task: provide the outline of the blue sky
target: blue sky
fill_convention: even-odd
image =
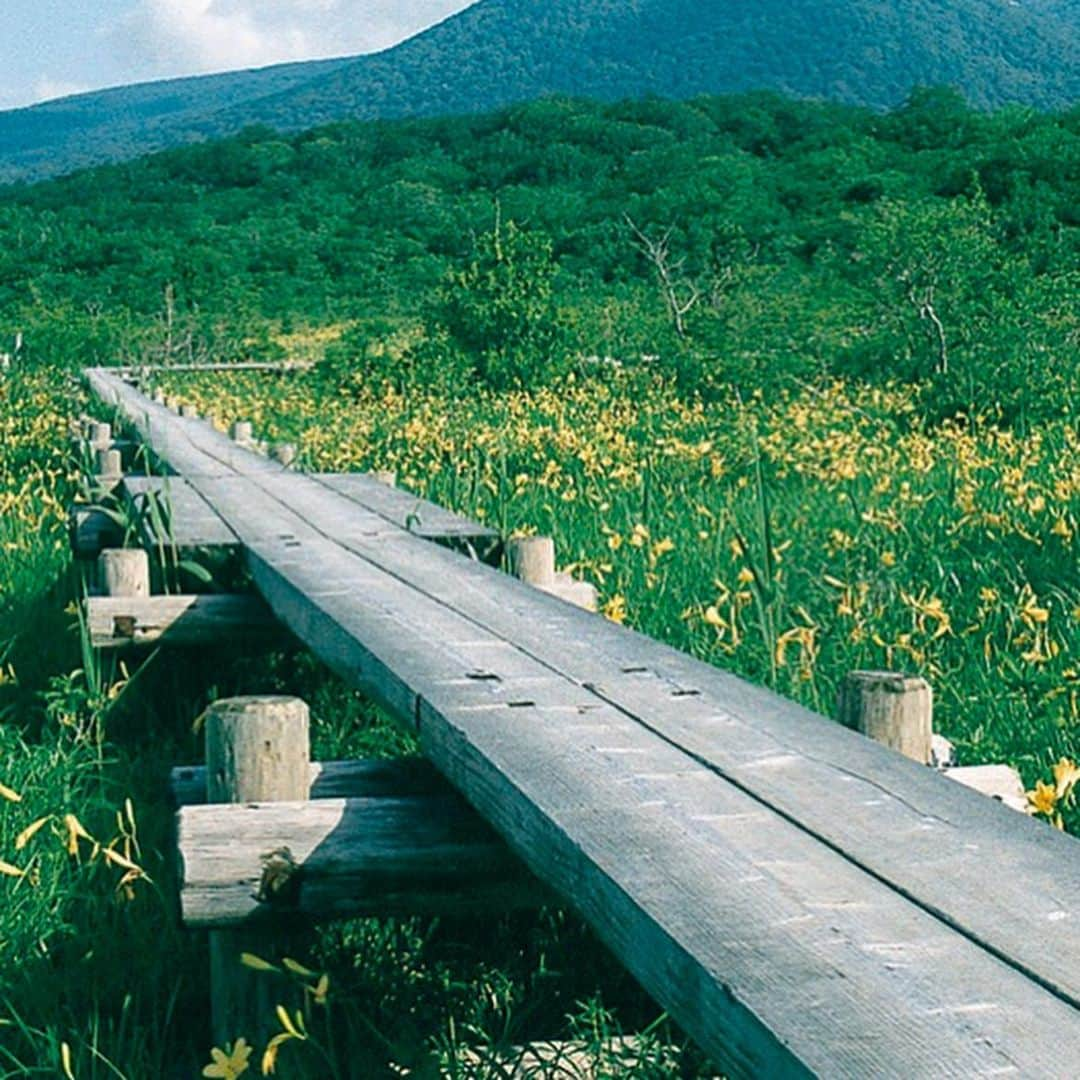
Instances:
[[[352,54],[383,49],[469,5],[473,0],[0,0],[0,110],[85,90],[173,76],[258,66],[288,60]]]

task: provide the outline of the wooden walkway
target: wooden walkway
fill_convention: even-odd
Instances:
[[[793,703],[417,537],[318,478],[295,474],[232,443],[203,422],[178,417],[104,369],[86,377],[237,537],[256,587],[279,619],[336,671],[416,731],[424,752],[535,874],[575,907],[642,983],[724,1069],[734,1076],[1075,1076],[1080,1055],[1080,845]]]

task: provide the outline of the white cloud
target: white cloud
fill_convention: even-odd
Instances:
[[[212,71],[258,66],[290,60],[375,51],[393,44],[432,23],[468,6],[471,0],[137,0],[120,22],[105,31],[109,44],[146,75]]]

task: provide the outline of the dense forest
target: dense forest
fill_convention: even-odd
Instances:
[[[342,347],[361,357],[385,334],[411,327],[411,343],[390,377],[420,379],[462,364],[490,380],[536,381],[597,358],[658,366],[698,393],[732,383],[749,388],[832,375],[929,382],[935,411],[1059,412],[1074,407],[1080,323],[1080,109],[1050,116],[1017,109],[986,115],[970,110],[952,92],[929,89],[887,116],[845,106],[797,103],[770,94],[606,105],[557,99],[469,118],[338,124],[287,138],[266,129],[0,194],[0,317],[38,356],[58,362],[274,352],[270,334],[299,324],[350,325]]]
[[[156,83],[82,95],[0,115],[0,181],[37,178],[204,139],[232,135],[255,123],[290,132],[333,121],[452,114],[492,109],[555,94],[609,101],[655,94],[671,98],[760,90],[884,109],[899,106],[917,85],[950,85],[978,108],[1016,104],[1045,109],[1070,107],[1080,96],[1080,11],[1077,0],[1036,0],[1022,4],[988,0],[764,0],[751,4],[719,0],[481,0],[455,16],[383,53]]]

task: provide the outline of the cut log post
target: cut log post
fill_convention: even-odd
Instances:
[[[111,450],[113,442],[111,424],[102,422],[93,422],[88,425],[87,444],[93,452]]]
[[[309,714],[305,702],[291,697],[256,696],[220,700],[208,709],[206,717],[207,798],[210,803],[248,803],[308,800],[310,779],[309,742]],[[272,979],[243,965],[241,955],[248,952],[275,962],[289,947],[289,929],[295,927],[295,919],[288,925],[274,925],[272,937],[243,930],[212,932],[209,941],[213,1035],[218,1046],[242,1036],[254,1044],[268,1033],[282,990]],[[278,893],[295,887],[290,882],[291,853],[277,844],[274,851],[263,847],[258,856],[277,863],[277,876],[264,887]],[[267,946],[273,941],[273,955]]]
[[[95,481],[97,488],[101,491],[113,491],[123,480],[122,456],[119,450],[110,448],[95,451],[96,471]]]
[[[252,423],[247,421],[236,421],[231,425],[230,432],[230,437],[233,441],[243,445],[253,443],[254,436]]]
[[[191,419],[197,419],[199,416],[199,411],[197,407],[190,403],[183,403],[180,408],[180,413],[181,417]]]
[[[855,671],[848,675],[839,692],[838,717],[841,723],[923,764],[929,764],[932,756],[932,726],[933,708],[931,687],[924,679],[891,672],[871,671]]]
[[[157,388],[152,395],[152,401],[156,404],[164,405],[166,402],[166,396],[163,390]]]
[[[245,643],[273,641],[282,631],[264,601],[254,595],[200,595],[119,597],[92,597],[87,600],[87,624],[93,648],[112,649],[160,646],[204,648],[231,644],[241,641]]]
[[[597,590],[590,583],[575,580],[570,574],[556,571],[554,539],[547,537],[524,537],[512,539],[509,543],[508,550],[511,572],[521,580],[570,604],[591,611],[597,610]]]
[[[105,549],[99,557],[99,587],[103,595],[110,597],[135,598],[143,598],[150,596],[150,573],[149,558],[147,552],[141,549]]]
[[[548,588],[556,584],[554,540],[549,537],[519,537],[509,541],[508,549],[511,571],[519,579],[540,588]]]
[[[291,444],[286,443],[275,445],[272,450],[272,459],[287,468],[295,462],[297,455],[296,447]]]
[[[388,487],[397,487],[397,473],[393,470],[376,470],[365,474],[370,478]]]

